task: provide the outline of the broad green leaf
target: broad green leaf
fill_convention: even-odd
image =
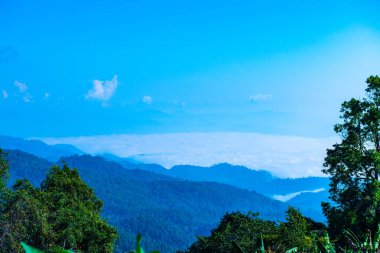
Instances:
[[[26,244],[22,242],[21,241],[21,245],[25,251],[25,253],[45,253],[44,251],[37,249]],[[73,251],[67,250],[61,250],[56,253],[74,253]]]
[[[260,251],[261,253],[265,253],[265,248],[263,240],[262,234],[260,234],[261,238],[261,244]]]
[[[44,251],[34,248],[22,242],[21,241],[21,245],[25,251],[25,253],[44,253]]]
[[[140,233],[137,235],[136,242],[136,253],[145,253],[145,251],[143,249],[140,244],[142,237]]]
[[[286,251],[284,252],[286,253],[295,253],[299,250],[297,249],[299,248],[295,247],[290,249]]]
[[[379,248],[380,232],[380,224],[378,224],[377,231],[374,238],[374,249],[377,251]]]
[[[234,241],[232,241],[233,248],[239,253],[245,253],[243,249],[241,248],[239,244]]]

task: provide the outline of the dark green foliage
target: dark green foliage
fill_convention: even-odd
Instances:
[[[1,148],[0,151],[0,211],[2,211],[4,207],[3,206],[4,203],[3,203],[6,198],[7,193],[8,195],[8,190],[6,187],[9,175],[9,166],[7,162],[4,157],[5,155],[2,150]]]
[[[190,253],[203,252],[239,252],[239,248],[244,251],[249,252],[253,252],[261,247],[261,232],[263,235],[265,244],[271,245],[275,248],[279,246],[276,243],[279,233],[278,228],[274,222],[269,221],[259,218],[257,213],[249,213],[245,215],[240,212],[233,212],[235,213],[226,214],[221,220],[217,228],[212,230],[211,235],[209,236],[198,237],[198,241],[190,247]]]
[[[50,230],[55,232],[51,239],[51,246],[56,245],[73,249],[77,252],[112,252],[114,241],[116,238],[116,230],[100,218],[101,209],[103,204],[94,194],[92,189],[87,186],[80,178],[77,170],[72,170],[65,164],[62,169],[57,166],[52,167],[50,172],[42,183],[40,189],[43,194],[43,198],[45,205],[48,209],[47,218],[49,224]]]
[[[0,216],[0,234],[2,239],[0,241],[0,252],[21,252],[21,247],[19,243],[22,241],[32,242],[37,245],[44,244],[45,240],[42,235],[48,235],[48,226],[46,216],[47,210],[41,202],[41,193],[37,190],[26,180],[17,181],[5,202],[6,202],[5,207]]]
[[[324,203],[323,208],[325,214],[328,220],[330,234],[334,237],[339,239],[339,242],[342,246],[345,242],[341,232],[343,228],[353,230],[360,238],[364,238],[365,232],[369,229],[374,231],[380,220],[380,185],[379,181],[380,163],[380,78],[377,76],[372,76],[367,79],[366,98],[360,100],[352,99],[343,103],[341,110],[341,118],[343,122],[335,126],[335,130],[342,138],[341,142],[336,144],[330,149],[328,149],[323,172],[330,175],[330,198],[336,205]]]
[[[289,206],[286,217],[286,222],[280,224],[279,228],[281,236],[280,235],[280,240],[283,248],[287,249],[291,248],[296,247],[302,251],[310,251],[312,247],[312,239],[310,236],[310,231],[308,228],[307,219],[297,210]]]
[[[45,250],[47,253],[52,252],[56,253],[61,249],[72,249],[76,252],[112,252],[115,239],[116,239],[116,230],[105,222],[100,216],[102,206],[102,202],[94,195],[93,190],[84,183],[79,176],[77,170],[73,170],[64,165],[63,168],[52,167],[46,178],[39,188],[35,188],[28,180],[18,180],[7,194],[2,196],[1,200],[3,204],[0,214],[0,252],[23,252],[21,247],[20,242],[24,242],[31,246]]]
[[[327,232],[325,232],[324,235],[316,240],[317,248],[319,252],[324,253],[334,253],[336,252],[334,248],[334,247],[330,241],[329,236]],[[347,253],[345,252],[347,251],[343,250],[344,253]]]
[[[323,224],[317,223],[312,220],[301,215],[299,211],[290,207],[286,213],[286,221],[278,224],[274,222],[259,218],[258,214],[250,212],[246,214],[239,212],[227,214],[222,218],[217,228],[212,230],[211,236],[199,236],[197,241],[189,249],[189,253],[208,252],[234,252],[238,253],[247,252],[262,252],[269,251],[284,252],[286,251],[293,252],[295,247],[301,251],[305,251],[310,252],[314,250],[313,245],[313,240],[316,241],[318,237],[319,229],[324,229]]]

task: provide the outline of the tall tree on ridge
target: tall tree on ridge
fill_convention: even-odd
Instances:
[[[323,172],[330,175],[330,198],[335,204],[322,203],[323,210],[329,224],[329,230],[332,235],[338,237],[342,229],[346,228],[350,229],[359,235],[363,235],[368,229],[375,231],[378,223],[380,222],[380,185],[379,181],[380,165],[380,78],[377,76],[370,76],[367,80],[366,97],[363,99],[352,99],[343,103],[341,109],[341,118],[343,122],[335,125],[334,131],[339,134],[342,139],[340,143],[335,144],[332,148],[327,150]]]

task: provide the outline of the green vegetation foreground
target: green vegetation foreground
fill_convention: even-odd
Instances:
[[[337,242],[339,246],[344,247],[348,245],[342,234],[342,229],[348,229],[352,231],[361,238],[364,238],[368,230],[375,232],[380,221],[380,185],[379,181],[380,167],[380,78],[377,76],[370,76],[367,80],[366,97],[363,99],[352,99],[343,103],[341,109],[341,115],[342,123],[335,125],[335,130],[342,138],[341,142],[328,149],[323,172],[330,175],[330,198],[335,204],[323,203],[323,210],[328,222],[328,229],[330,234]]]
[[[61,168],[54,165],[39,188],[35,188],[28,180],[18,180],[11,189],[6,187],[9,168],[0,149],[0,253],[6,253],[13,252],[18,253],[23,251],[19,242],[24,242],[36,248],[43,249],[47,252],[55,252],[65,249],[70,249],[76,252],[97,252],[102,253],[113,252],[114,244],[117,235],[116,230],[100,217],[101,210],[103,203],[94,195],[93,190],[82,181],[77,171],[69,168],[65,165]]]

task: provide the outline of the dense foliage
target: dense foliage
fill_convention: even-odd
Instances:
[[[235,242],[244,252],[255,252],[259,250],[263,243],[267,251],[283,252],[291,248],[297,247],[301,251],[312,251],[313,247],[312,240],[317,237],[317,232],[324,229],[323,223],[317,223],[301,215],[299,211],[290,207],[286,214],[286,221],[277,223],[260,218],[258,214],[250,212],[246,214],[239,212],[229,213],[223,216],[217,228],[213,229],[210,236],[197,237],[199,238],[189,249],[189,253],[208,252],[237,252],[234,246]]]
[[[377,76],[371,76],[366,80],[367,86],[366,90],[367,96],[363,99],[352,99],[343,103],[341,109],[341,118],[343,122],[335,126],[335,130],[342,138],[341,142],[334,145],[327,153],[324,172],[331,176],[330,181],[330,198],[336,203],[333,205],[324,203],[323,208],[329,224],[329,230],[332,236],[338,238],[340,243],[344,243],[341,233],[342,229],[349,229],[355,232],[360,238],[364,237],[364,233],[369,229],[375,231],[377,225],[380,221],[380,185],[379,181],[380,165],[380,78]]]
[[[22,252],[20,242],[25,242],[32,246],[51,252],[55,252],[61,249],[71,249],[77,252],[113,252],[116,235],[116,230],[100,217],[101,210],[103,203],[94,195],[93,190],[82,181],[77,170],[73,170],[65,165],[61,168],[57,166],[52,167],[47,176],[37,189],[26,179],[16,181],[11,190],[6,187],[6,176],[2,176],[1,187],[0,236],[0,252]],[[0,156],[0,166],[2,175],[6,175],[8,167],[2,156]]]

